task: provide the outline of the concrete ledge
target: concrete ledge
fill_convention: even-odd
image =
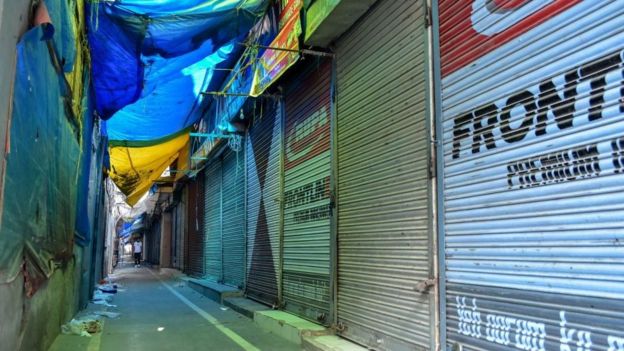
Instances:
[[[255,312],[271,310],[271,308],[249,299],[242,297],[230,297],[224,299],[223,304],[228,307],[237,312],[253,320]]]
[[[298,317],[289,313],[281,311],[258,311],[254,313],[254,322],[260,326],[263,329],[297,344],[302,345],[302,337],[313,336],[327,335],[331,334],[331,330],[319,325]]]
[[[302,345],[302,349],[306,351],[368,351],[368,349],[359,345],[337,336],[333,335],[327,335],[325,336],[307,336],[303,338]]]
[[[224,299],[232,297],[239,297],[243,296],[242,292],[236,288],[210,281],[201,279],[197,279],[186,277],[181,277],[182,280],[186,282],[189,287],[197,291],[203,295],[221,304],[224,304]]]

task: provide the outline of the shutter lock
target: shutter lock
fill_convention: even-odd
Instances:
[[[420,282],[414,287],[414,290],[418,292],[423,294],[428,292],[431,287],[435,286],[437,279],[428,279]]]

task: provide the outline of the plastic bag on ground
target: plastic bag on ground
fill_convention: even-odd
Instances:
[[[85,316],[78,319],[73,319],[68,323],[61,326],[61,330],[63,334],[78,335],[87,337],[91,337],[91,334],[98,333],[102,331],[102,324],[100,320],[93,316]]]
[[[109,294],[116,294],[117,292],[117,285],[113,284],[105,284],[103,285],[99,285],[98,288],[101,292]]]
[[[106,293],[99,290],[95,290],[93,296],[93,300],[95,301],[102,300],[108,302],[112,302],[113,295],[109,293]]]
[[[99,305],[103,305],[109,307],[115,307],[117,306],[109,303],[112,302],[113,295],[108,293],[104,293],[98,289],[94,291],[92,302],[93,303]]]
[[[108,318],[113,319],[118,318],[121,314],[121,313],[106,311],[97,311],[93,314],[100,316],[104,316]]]

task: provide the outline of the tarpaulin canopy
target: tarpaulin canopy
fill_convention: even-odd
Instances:
[[[109,149],[110,155],[111,169],[109,175],[122,192],[127,195],[127,203],[133,205],[148,191],[152,183],[161,176],[165,169],[178,157],[181,150],[187,145],[189,138],[188,133],[180,133],[178,136],[167,141],[150,146],[131,147],[111,141]]]
[[[177,89],[168,89],[175,97],[187,99],[198,96],[198,86],[210,84],[211,69],[233,54],[233,45],[245,37],[251,27],[265,11],[267,0],[208,1],[204,0],[130,1],[112,1],[91,3],[89,22],[89,39],[93,60],[93,74],[96,93],[96,108],[102,118],[109,119],[124,107],[150,95],[160,85],[174,85]],[[174,119],[165,112],[154,115],[140,113],[144,119],[152,119],[170,123]],[[127,122],[134,125],[141,119],[138,115],[135,120]],[[129,140],[144,140],[145,135],[138,139],[131,135]],[[165,135],[159,134],[151,138],[160,138]],[[111,126],[108,131],[113,135],[114,130]],[[219,55],[206,59],[219,51]],[[186,79],[169,79],[173,76]],[[183,107],[188,111],[193,105]],[[186,114],[177,118],[187,118]],[[199,75],[205,75],[200,80]]]
[[[109,140],[121,140],[148,141],[169,136],[187,127],[198,120],[201,116],[202,91],[206,90],[212,76],[213,68],[218,64],[226,60],[228,56],[233,50],[234,44],[230,43],[213,53],[211,45],[204,45],[194,52],[170,59],[159,58],[154,60],[149,69],[148,75],[158,77],[146,81],[140,99],[118,111],[111,119],[107,121],[108,134]],[[193,62],[189,66],[185,66],[189,61]]]
[[[251,29],[246,41],[249,43],[255,43],[260,46],[247,46],[231,72],[224,81],[219,91],[230,95],[224,95],[218,103],[213,105],[214,116],[218,119],[214,121],[214,126],[224,131],[233,131],[234,129],[229,123],[236,118],[248,99],[249,94],[252,92],[257,59],[267,50],[263,48],[268,46],[278,33],[278,13],[276,7],[270,6],[262,19]]]
[[[128,237],[134,233],[138,232],[143,229],[145,228],[145,214],[141,214],[131,221],[130,222],[126,222],[123,224],[121,232],[120,231],[119,236],[123,238]]]
[[[265,13],[269,0],[112,0],[108,1],[91,1],[89,8],[89,43],[91,48],[93,85],[96,92],[96,109],[100,117],[107,120],[106,130],[110,143],[111,178],[128,197],[129,204],[136,202],[181,150],[183,138],[179,133],[197,122],[205,112],[210,99],[202,97],[202,91],[219,88],[228,71],[223,69],[232,68],[244,48],[237,44],[244,40],[250,29]]]

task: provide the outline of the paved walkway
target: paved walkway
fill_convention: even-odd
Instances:
[[[287,350],[300,350],[299,346],[278,337],[261,329],[249,319],[206,298],[189,288],[173,277],[145,267],[138,268],[130,267],[117,270],[113,279],[122,286],[112,302],[117,308],[110,307],[106,310],[122,313],[118,319],[105,319],[103,333],[95,334],[90,338],[71,335],[59,335],[49,351],[162,351],[211,350],[223,351],[236,350],[266,350],[270,351]],[[105,310],[103,306],[90,305],[88,310]]]

